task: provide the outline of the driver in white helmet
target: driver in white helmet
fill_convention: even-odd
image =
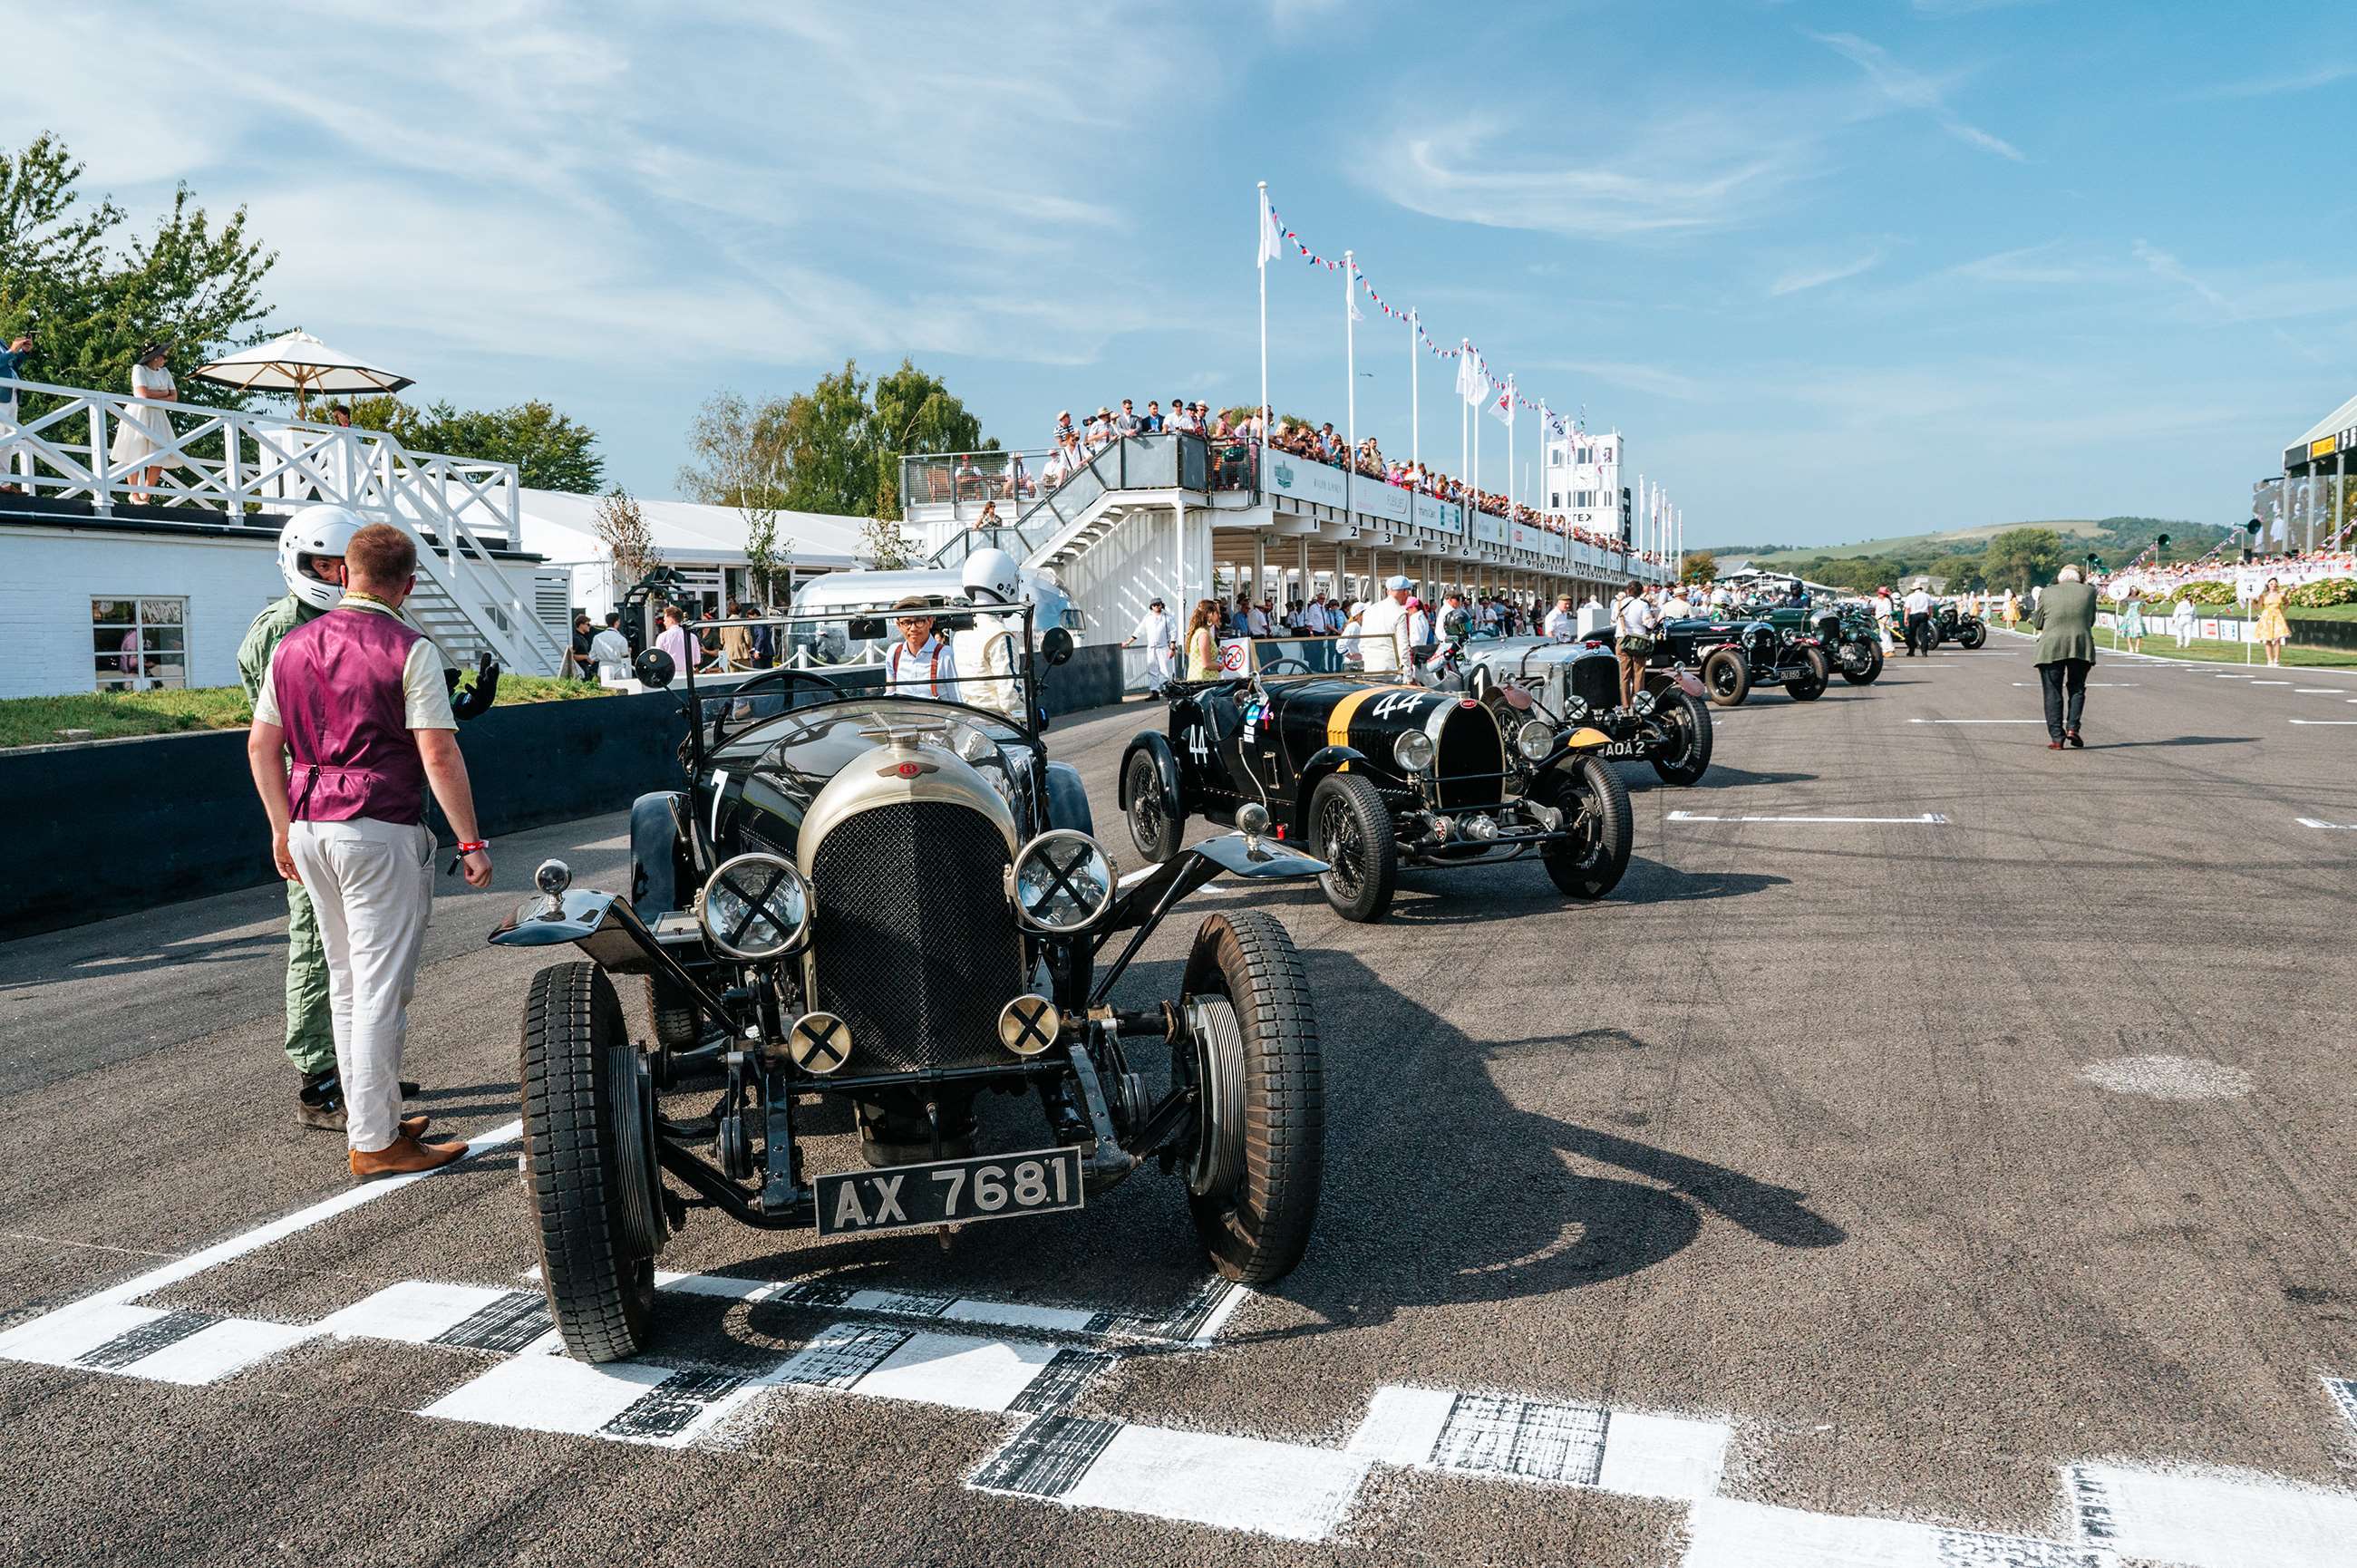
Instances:
[[[1017,607],[1024,597],[1020,572],[1012,555],[1002,550],[991,548],[972,553],[964,563],[962,577],[966,596],[977,608],[972,628],[956,633],[952,639],[959,702],[1004,714],[1018,725],[1026,725],[1021,680],[1024,628],[1020,615],[986,613],[985,607]]]
[[[319,504],[302,510],[283,528],[277,561],[289,592],[257,615],[239,649],[238,666],[249,703],[257,700],[274,650],[290,631],[339,606],[345,592],[345,545],[368,521],[349,508]],[[337,1068],[329,1000],[328,959],[310,899],[299,880],[285,881],[289,945],[285,988],[285,1052],[301,1076],[296,1115],[302,1126],[342,1132],[347,1119]],[[404,1095],[415,1092],[414,1084],[402,1084]]]

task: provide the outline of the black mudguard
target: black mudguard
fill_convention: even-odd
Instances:
[[[1071,763],[1050,760],[1045,767],[1045,782],[1050,828],[1078,831],[1093,836],[1092,812],[1079,770]]]
[[[1295,789],[1292,821],[1287,831],[1297,835],[1305,834],[1308,832],[1310,801],[1317,789],[1326,777],[1352,765],[1366,772],[1369,765],[1367,757],[1355,747],[1329,744],[1314,753],[1302,767]]]
[[[646,910],[656,916],[683,908],[691,891],[679,886],[680,848],[692,832],[686,814],[690,809],[685,792],[668,791],[641,794],[634,802],[631,812],[632,877],[629,902],[636,908]]]
[[[1185,792],[1178,761],[1168,737],[1157,731],[1145,731],[1135,736],[1124,751],[1119,776],[1118,807],[1125,812],[1131,804],[1128,779],[1132,758],[1142,751],[1150,757],[1159,775],[1165,799],[1173,803],[1182,822],[1191,810]]]

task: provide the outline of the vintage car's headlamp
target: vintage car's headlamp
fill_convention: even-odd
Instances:
[[[1092,837],[1074,830],[1052,830],[1031,840],[1017,855],[1010,875],[1017,921],[1033,929],[1060,934],[1077,931],[1092,924],[1110,909],[1116,887],[1110,857]]]
[[[1555,749],[1556,736],[1554,726],[1542,720],[1531,719],[1519,726],[1515,735],[1516,750],[1524,759],[1533,763],[1542,762]]]
[[[713,873],[699,897],[699,918],[711,945],[728,957],[757,961],[775,958],[800,948],[809,935],[813,905],[809,886],[791,864],[774,854],[752,852],[726,861]]]
[[[1408,773],[1415,773],[1426,770],[1433,765],[1437,748],[1430,736],[1420,730],[1410,730],[1401,734],[1394,744],[1394,759],[1400,770]]]

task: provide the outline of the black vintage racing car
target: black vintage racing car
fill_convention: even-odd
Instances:
[[[1318,1201],[1322,1136],[1321,1058],[1298,958],[1283,927],[1265,912],[1212,913],[1198,928],[1177,993],[1137,1011],[1114,1006],[1111,993],[1146,937],[1180,900],[1222,873],[1251,879],[1310,876],[1324,867],[1269,838],[1259,814],[1119,886],[1074,770],[1047,758],[1039,733],[994,711],[888,690],[870,666],[856,688],[794,668],[763,672],[714,699],[688,674],[684,780],[636,801],[628,891],[575,889],[559,862],[490,940],[510,946],[577,945],[581,955],[537,972],[523,1008],[521,1045],[525,1163],[549,1305],[568,1351],[594,1362],[631,1356],[650,1342],[657,1255],[691,1207],[711,1207],[746,1223],[837,1236],[946,1227],[1077,1208],[1152,1159],[1184,1180],[1200,1241],[1222,1274],[1251,1283],[1282,1276],[1304,1252]],[[691,1021],[695,1054],[719,1075],[709,1097],[659,1099],[648,1046],[631,1041],[613,981],[638,976]],[[809,1095],[847,1103],[858,1132],[859,1169],[821,1174],[805,1167]],[[1034,1097],[1039,1133],[1009,1149],[980,1148],[975,1101],[986,1091]],[[1148,1048],[1168,1051],[1168,1086],[1157,1092],[1135,1065]],[[651,649],[637,663],[646,684],[668,684],[670,659]],[[1040,644],[1049,663],[1070,657],[1071,636],[1058,628]],[[1036,662],[1026,659],[1024,712],[1038,712]],[[818,616],[732,623],[791,627]]]
[[[1852,685],[1870,684],[1880,676],[1885,661],[1878,632],[1871,613],[1860,606],[1824,606],[1809,607],[1779,607],[1765,610],[1759,617],[1777,628],[1781,634],[1812,637],[1826,654],[1835,671]]]
[[[1618,660],[1601,635],[1587,639],[1517,638],[1467,647],[1460,651],[1465,689],[1498,711],[1501,727],[1510,732],[1529,716],[1544,719],[1564,734],[1585,725],[1607,735],[1609,742],[1590,753],[1609,759],[1648,762],[1665,783],[1696,784],[1707,770],[1713,748],[1713,725],[1699,680],[1682,669],[1648,668],[1635,703],[1623,704]]]
[[[1754,689],[1781,686],[1794,701],[1810,702],[1824,694],[1831,677],[1831,662],[1813,635],[1783,632],[1765,619],[1734,620],[1692,618],[1665,621],[1657,635],[1651,663],[1657,668],[1689,670],[1696,674],[1710,702],[1727,707],[1740,705]]]
[[[1119,796],[1137,852],[1151,863],[1178,854],[1189,817],[1230,823],[1264,810],[1281,831],[1326,863],[1319,883],[1330,906],[1348,919],[1372,922],[1389,908],[1402,865],[1435,868],[1538,855],[1558,889],[1579,899],[1600,899],[1619,883],[1629,860],[1633,827],[1625,785],[1598,753],[1612,738],[1591,725],[1565,730],[1534,716],[1507,730],[1497,709],[1463,692],[1286,670],[1289,660],[1249,678],[1177,683],[1168,688],[1168,730],[1137,735],[1125,752]]]

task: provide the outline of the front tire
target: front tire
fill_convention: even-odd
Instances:
[[[1751,684],[1746,661],[1739,650],[1730,648],[1717,650],[1706,658],[1701,667],[1701,679],[1713,704],[1725,707],[1739,706],[1749,695]]]
[[[1397,880],[1397,846],[1390,811],[1374,785],[1361,777],[1336,773],[1320,781],[1310,800],[1314,854],[1329,865],[1318,881],[1329,905],[1346,919],[1364,923],[1380,919],[1392,903]]]
[[[1964,625],[1958,639],[1963,648],[1968,650],[1976,650],[1983,647],[1986,639],[1986,627],[1982,622],[1975,621]]]
[[[587,1362],[606,1362],[635,1356],[649,1343],[654,1300],[654,1260],[662,1244],[664,1219],[654,1150],[652,1088],[628,1036],[618,995],[606,973],[592,961],[550,965],[535,974],[527,993],[521,1044],[524,1160],[528,1185],[538,1222],[543,1282],[554,1319],[570,1355]]]
[[[1686,787],[1698,781],[1707,769],[1713,748],[1713,731],[1709,710],[1704,701],[1681,689],[1669,694],[1672,699],[1661,709],[1665,727],[1684,738],[1682,746],[1671,754],[1655,756],[1651,760],[1656,774],[1666,783]]]
[[[1178,853],[1183,834],[1183,821],[1175,812],[1175,803],[1167,799],[1159,768],[1152,756],[1142,750],[1130,757],[1125,780],[1128,824],[1134,846],[1146,862],[1156,865],[1166,864]]]
[[[1829,682],[1830,674],[1828,662],[1822,650],[1811,647],[1799,649],[1799,668],[1785,672],[1785,687],[1788,693],[1795,702],[1812,702],[1823,695]]]
[[[1189,1208],[1211,1264],[1222,1276],[1252,1286],[1279,1279],[1299,1262],[1313,1231],[1322,1176],[1323,1129],[1322,1067],[1313,1010],[1297,951],[1282,925],[1265,912],[1210,915],[1198,930],[1185,972],[1183,993],[1203,1018],[1209,1038],[1197,1045],[1197,1070],[1203,1109],[1189,1179]]]
[[[1590,901],[1606,897],[1624,875],[1633,843],[1633,819],[1625,786],[1610,765],[1591,756],[1554,768],[1542,786],[1544,802],[1562,811],[1573,837],[1544,844],[1541,854],[1548,875],[1561,891],[1571,897]]]

